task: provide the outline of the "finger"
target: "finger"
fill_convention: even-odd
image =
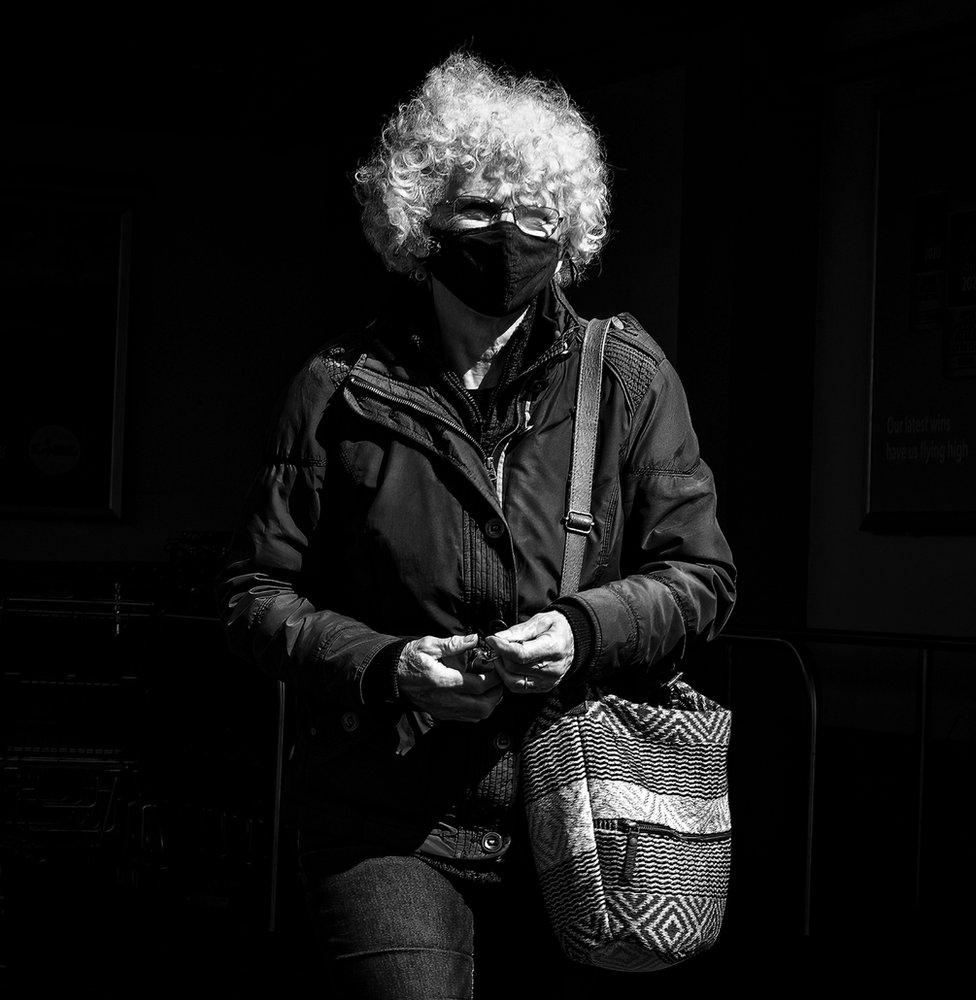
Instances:
[[[506,666],[498,665],[497,672],[502,678],[506,688],[515,694],[532,694],[545,693],[553,687],[555,680],[540,674],[525,674],[510,670]]]
[[[522,622],[501,631],[486,638],[499,638],[511,641],[523,641],[535,638],[551,628],[553,623],[543,615],[537,614]]]
[[[537,638],[520,643],[497,637],[487,637],[496,640],[493,644],[504,660],[513,665],[524,666],[542,660],[564,655],[563,643],[560,638],[551,632],[547,632]]]
[[[447,637],[426,637],[431,639],[429,652],[437,657],[451,656],[463,653],[476,647],[480,641],[477,632],[465,635],[455,635]]]
[[[426,669],[428,682],[425,686],[430,689],[449,691],[453,693],[479,695],[500,685],[501,681],[494,671],[465,671],[446,665],[435,657],[419,653]]]
[[[435,689],[449,690],[460,689],[465,686],[465,679],[468,675],[464,672],[441,662],[436,656],[419,651],[418,656],[425,669],[426,677],[425,686]]]

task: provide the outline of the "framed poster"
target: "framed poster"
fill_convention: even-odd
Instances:
[[[878,113],[874,305],[871,338],[870,423],[866,514],[861,528],[886,533],[939,534],[976,534],[976,143],[967,124],[976,94],[955,92],[882,103]]]
[[[0,189],[0,327],[3,353],[0,357],[0,514],[39,517],[120,517],[127,325],[132,215],[125,207],[98,199]]]

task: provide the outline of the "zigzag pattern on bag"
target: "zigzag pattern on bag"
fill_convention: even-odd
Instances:
[[[689,687],[686,683],[679,681],[676,685],[680,707],[663,707],[632,702],[611,694],[602,694],[577,706],[567,713],[556,699],[551,700],[539,715],[532,731],[539,736],[544,730],[571,718],[585,718],[605,724],[611,731],[618,732],[623,728],[627,734],[637,731],[662,742],[686,743],[696,745],[704,742],[727,746],[730,738],[731,714]],[[684,694],[682,689],[687,689],[694,697]]]
[[[728,745],[710,742],[682,744],[658,741],[656,735],[664,730],[634,726],[641,734],[641,754],[632,753],[632,730],[626,727],[608,728],[603,713],[590,711],[582,715],[565,716],[538,736],[531,735],[523,750],[526,771],[525,794],[527,803],[559,786],[582,780],[621,780],[644,786],[654,793],[706,798],[715,798],[727,794],[727,777],[724,771]]]
[[[731,856],[731,835],[726,764],[732,714],[679,680],[673,688],[672,708],[637,704],[609,694],[566,711],[553,702],[530,733],[523,750],[524,799],[534,858],[551,924],[566,954],[578,962],[616,969],[649,970],[664,968],[712,946],[720,932],[727,896]]]
[[[541,781],[531,776],[541,757],[546,757],[546,767],[554,756],[541,753],[534,749],[523,757],[530,773],[526,778],[525,791],[527,801],[549,793],[554,788],[588,779],[602,782],[619,781],[645,786],[652,794],[709,799],[727,795],[727,781],[723,774],[710,773],[709,768],[723,768],[726,753],[674,753],[671,757],[661,752],[642,758],[629,758],[620,753],[620,744],[603,740],[593,740],[593,745],[614,755],[612,760],[594,760],[589,770],[580,761],[568,756],[555,757],[549,773]],[[573,748],[567,741],[553,739],[553,744],[561,746],[564,750]]]
[[[638,726],[643,734],[661,742],[689,743],[696,745],[703,743],[712,743],[728,746],[730,731],[729,713],[722,711],[701,711],[658,707],[630,702],[609,694],[596,704],[592,717],[601,721],[618,733],[623,726],[631,733]]]

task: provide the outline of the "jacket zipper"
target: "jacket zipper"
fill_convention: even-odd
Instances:
[[[493,456],[488,456],[488,467],[496,487],[499,506],[503,508],[503,475],[505,451],[513,438],[521,431],[529,430],[532,404],[531,399],[525,399],[519,413],[519,419],[515,428],[498,443],[495,450],[499,448],[497,466]],[[558,357],[565,357],[570,353],[569,336],[565,336],[559,343],[559,350],[550,357],[537,359],[535,363],[520,376],[525,381],[537,368],[549,363]]]
[[[520,431],[528,429],[532,403],[530,399],[525,399],[519,413],[519,417],[516,427],[497,443],[494,450],[498,453],[497,464],[493,455],[487,456],[486,464],[496,489],[499,506],[503,508],[503,476],[505,452],[510,442]],[[539,367],[552,361],[554,357],[565,356],[569,353],[569,338],[565,337],[560,342],[560,347],[553,357],[547,358],[538,358],[520,377],[525,381]]]
[[[516,427],[505,436],[495,449],[499,448],[497,466],[491,455],[488,459],[489,465],[495,483],[499,506],[503,507],[503,476],[505,452],[511,441],[522,430],[527,430],[529,426],[529,418],[531,410],[531,401],[526,399],[520,413],[520,417]]]
[[[729,841],[731,837],[731,830],[712,833],[691,833],[675,830],[662,824],[629,819],[605,818],[598,818],[593,821],[595,829],[618,830],[628,833],[623,866],[620,880],[622,884],[629,884],[633,878],[640,835],[644,833],[682,841],[704,843]]]

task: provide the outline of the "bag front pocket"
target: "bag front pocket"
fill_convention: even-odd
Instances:
[[[594,825],[602,873],[615,885],[647,891],[714,896],[723,896],[727,893],[731,856],[731,830],[708,833],[692,833],[675,830],[662,824],[624,818],[594,818]]]

